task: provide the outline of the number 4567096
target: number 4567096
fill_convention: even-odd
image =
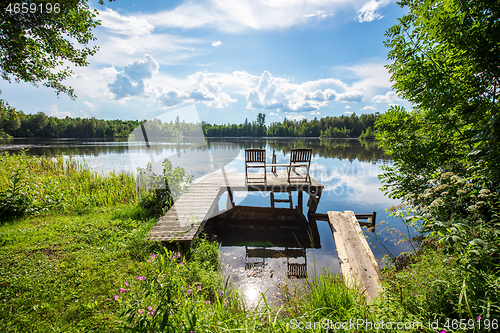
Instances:
[[[9,3],[5,9],[6,12],[17,14],[20,13],[37,13],[35,12],[44,13],[42,12],[49,13],[56,13],[56,14],[60,12],[60,3],[51,4],[53,3],[42,3],[38,4],[34,3],[29,4],[27,3]]]

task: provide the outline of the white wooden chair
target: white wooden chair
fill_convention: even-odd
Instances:
[[[288,168],[288,182],[290,182],[291,175],[292,171],[292,168],[301,167],[305,167],[306,171],[305,182],[312,182],[309,174],[310,164],[312,156],[312,148],[292,148],[290,155],[290,163]],[[299,178],[303,178],[300,175]]]
[[[247,183],[249,179],[248,176],[248,168],[264,168],[264,176],[263,180],[265,183],[267,179],[266,168],[266,156],[265,149],[257,149],[245,149],[245,178]],[[250,178],[254,180],[259,178]]]

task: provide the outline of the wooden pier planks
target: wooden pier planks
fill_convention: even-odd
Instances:
[[[159,221],[152,229],[149,235],[148,239],[154,241],[169,241],[190,242],[195,239],[202,228],[208,219],[218,213],[218,201],[222,193],[228,190],[228,186],[231,191],[283,191],[304,189],[304,191],[318,193],[314,198],[318,201],[322,191],[323,185],[311,178],[311,182],[299,181],[295,181],[287,182],[287,172],[281,170],[274,173],[267,173],[267,178],[265,183],[262,179],[260,182],[245,183],[245,173],[215,173],[204,177],[191,185],[189,191],[182,195],[175,203],[172,207]],[[315,210],[314,204],[312,209]]]
[[[378,296],[381,290],[380,281],[381,272],[378,264],[367,242],[355,216],[352,211],[336,212],[329,211],[328,215],[337,250],[342,275],[348,286],[359,286],[366,296],[369,303]]]

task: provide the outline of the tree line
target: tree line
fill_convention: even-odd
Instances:
[[[0,100],[0,138],[94,138],[117,137],[126,137],[136,128],[141,125],[139,121],[108,120],[104,120],[92,118],[76,118],[66,117],[61,119],[53,116],[47,116],[44,112],[39,112],[35,114],[26,114],[10,106],[4,100]]]
[[[206,136],[213,137],[239,137],[243,136],[256,137],[311,137],[334,138],[357,138],[357,137],[369,139],[374,138],[375,134],[374,125],[380,114],[362,114],[360,117],[353,113],[349,116],[330,116],[319,119],[315,118],[309,121],[307,119],[297,120],[292,120],[286,119],[282,122],[273,122],[267,127],[265,124],[265,114],[259,113],[256,121],[250,122],[246,119],[244,124],[224,124],[220,125],[214,124],[202,123],[203,130]]]
[[[200,123],[206,137],[310,137],[333,138],[361,138],[370,139],[375,137],[374,125],[379,116],[378,114],[363,114],[359,117],[355,114],[329,117],[311,120],[303,119],[299,121],[286,119],[282,122],[273,122],[269,126],[265,126],[265,114],[259,113],[255,121],[250,122],[246,119],[243,124],[211,124],[204,122]],[[0,100],[0,138],[99,138],[128,137],[134,129],[147,121],[130,120],[106,120],[91,118],[75,118],[67,117],[60,119],[41,112],[34,114],[27,114],[12,107],[4,100]],[[178,118],[173,122],[162,122],[157,119],[147,122],[146,127],[147,132],[162,137],[189,137],[195,135],[199,129],[199,124],[180,122]]]

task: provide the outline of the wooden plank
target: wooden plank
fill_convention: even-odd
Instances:
[[[153,240],[164,241],[174,240],[181,241],[192,241],[198,234],[208,219],[218,212],[218,201],[222,193],[226,192],[228,188],[232,191],[265,191],[286,192],[294,190],[303,190],[307,192],[312,188],[321,191],[323,185],[311,178],[311,182],[300,181],[300,180],[288,182],[287,179],[288,175],[286,171],[279,171],[274,174],[268,172],[266,181],[263,179],[254,183],[246,184],[244,173],[226,173],[225,176],[221,173],[216,173],[205,176],[189,186],[189,190],[179,198],[167,213],[158,221],[157,225],[152,228],[149,239]]]
[[[339,257],[342,275],[349,286],[355,285],[360,287],[365,294],[369,304],[379,295],[381,290],[380,279],[380,268],[376,260],[352,211],[338,212],[333,212],[329,211],[328,214]]]

